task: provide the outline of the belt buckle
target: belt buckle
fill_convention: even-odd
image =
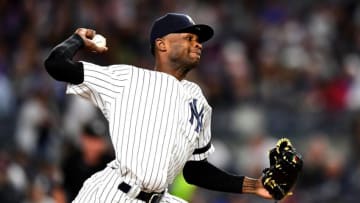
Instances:
[[[156,194],[152,194],[151,199],[150,197],[149,203],[159,203],[161,199],[162,195],[163,194],[154,193]]]

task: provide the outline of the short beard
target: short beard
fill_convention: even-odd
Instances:
[[[200,60],[192,59],[189,57],[183,58],[181,52],[177,52],[176,50],[172,52],[171,53],[169,57],[171,63],[171,67],[183,77],[185,77],[187,73],[198,66]],[[176,47],[173,48],[176,49]],[[179,50],[181,50],[180,47]]]
[[[182,72],[186,73],[195,68],[199,65],[199,60],[197,61],[184,60],[180,59],[177,57],[170,58],[173,65],[173,68]]]
[[[183,76],[185,77],[187,74],[189,72],[194,69],[198,66],[199,62],[189,62],[191,63],[178,62],[176,66],[173,67],[178,71],[176,72],[178,72]]]

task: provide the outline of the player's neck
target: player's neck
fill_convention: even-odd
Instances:
[[[189,71],[191,70],[191,68],[180,66],[175,65],[177,64],[159,63],[155,63],[154,70],[161,72],[163,72],[171,75],[178,79],[180,81],[184,79]]]

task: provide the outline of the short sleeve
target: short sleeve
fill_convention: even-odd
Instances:
[[[190,156],[190,160],[194,161],[198,161],[206,159],[209,155],[215,151],[215,149],[211,142],[211,107],[207,107],[209,108],[209,110],[205,112],[204,119],[204,127],[199,136],[196,144],[197,146],[194,151],[191,157]]]

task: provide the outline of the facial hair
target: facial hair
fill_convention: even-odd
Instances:
[[[185,75],[191,70],[195,68],[199,65],[199,59],[194,59],[189,57],[185,57],[181,56],[181,54],[177,52],[172,52],[174,53],[170,56],[170,60],[173,68],[177,71]]]

